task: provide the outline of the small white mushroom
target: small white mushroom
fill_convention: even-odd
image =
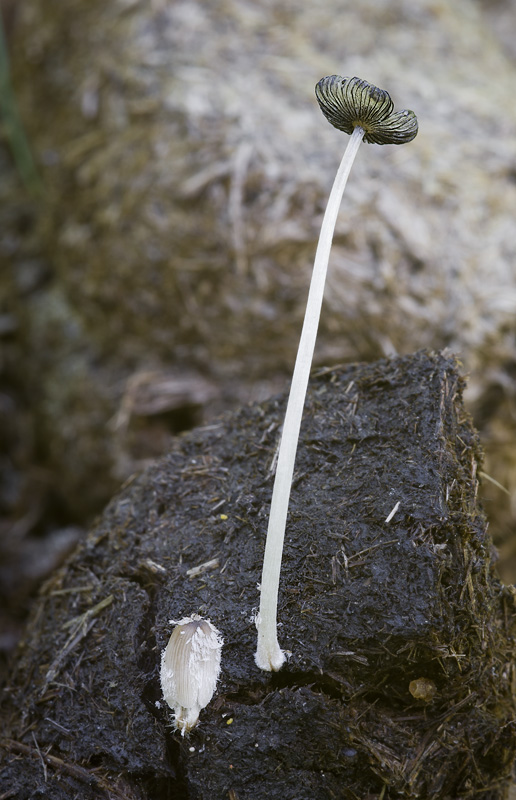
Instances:
[[[221,634],[210,622],[195,614],[179,620],[161,657],[161,683],[164,699],[173,710],[175,727],[180,730],[183,736],[196,725],[201,710],[208,705],[213,696],[220,671],[221,651],[223,640]]]

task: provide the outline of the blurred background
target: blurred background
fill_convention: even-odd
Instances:
[[[19,638],[30,599],[39,584],[66,557],[120,484],[168,449],[172,437],[247,401],[260,400],[289,386],[318,235],[329,190],[348,138],[326,122],[314,100],[314,83],[327,74],[356,75],[388,90],[398,109],[411,108],[419,115],[419,137],[404,147],[363,145],[355,163],[338,221],[315,362],[320,365],[372,359],[422,348],[449,348],[459,356],[469,383],[465,397],[487,453],[479,492],[500,554],[499,572],[508,583],[516,576],[516,133],[516,15],[512,0],[360,0],[67,0],[0,0],[3,22],[0,55],[0,650],[8,655]]]

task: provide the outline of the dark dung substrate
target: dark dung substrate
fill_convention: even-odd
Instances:
[[[82,546],[41,591],[4,695],[0,796],[20,798],[132,798],[140,800],[362,800],[366,798],[478,798],[496,800],[505,798],[515,753],[513,683],[513,593],[493,574],[494,555],[485,519],[477,503],[480,444],[460,400],[463,384],[456,361],[447,355],[420,351],[414,355],[317,371],[312,379],[303,422],[287,528],[279,602],[279,642],[290,654],[286,665],[277,675],[260,672],[254,664],[256,610],[274,462],[286,399],[282,396],[241,410],[178,438],[172,452],[130,483],[114,498]],[[159,661],[174,621],[194,612],[210,619],[224,635],[221,678],[215,695],[189,738],[174,732],[159,687]]]

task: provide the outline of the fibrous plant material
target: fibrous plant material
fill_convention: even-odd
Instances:
[[[291,521],[283,559],[284,580],[280,597],[282,639],[292,655],[282,670],[271,676],[257,670],[249,656],[255,639],[251,620],[263,553],[263,522],[270,499],[270,477],[262,462],[265,452],[273,462],[286,396],[248,407],[177,439],[173,452],[116,496],[79,552],[46,585],[38,600],[4,696],[1,719],[0,792],[23,798],[39,794],[50,800],[98,800],[100,792],[144,800],[237,798],[259,800],[363,800],[505,800],[515,752],[513,666],[516,654],[514,592],[496,578],[487,523],[476,501],[481,457],[477,436],[460,400],[464,384],[453,358],[421,351],[413,356],[320,370],[310,383],[291,499]],[[157,661],[170,636],[168,620],[194,608],[224,631],[224,661],[216,695],[187,739],[171,729],[169,710],[163,702]],[[70,623],[82,621],[79,633],[70,643]]]
[[[387,92],[356,77],[349,78],[333,75],[320,80],[316,86],[316,96],[323,113],[334,126],[351,135],[332,188],[323,220],[317,248],[303,326],[296,359],[279,451],[269,519],[260,591],[260,609],[256,619],[258,638],[255,660],[258,667],[267,671],[278,671],[286,659],[278,643],[277,630],[277,603],[283,546],[292,478],[307,386],[316,342],[330,252],[339,208],[350,171],[362,140],[379,144],[400,144],[411,141],[417,135],[418,125],[414,112],[406,110],[394,113],[392,100]]]

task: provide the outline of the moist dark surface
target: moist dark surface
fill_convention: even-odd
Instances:
[[[513,599],[492,572],[492,547],[477,500],[477,470],[481,457],[477,437],[461,401],[463,382],[454,358],[421,351],[411,356],[318,371],[312,378],[302,426],[285,541],[279,603],[279,642],[291,655],[279,674],[261,673],[254,664],[256,633],[252,618],[256,611],[275,456],[286,397],[247,407],[178,438],[172,452],[116,495],[82,546],[42,590],[4,695],[0,796],[21,798],[113,797],[194,800],[377,798],[504,798],[515,750],[511,680]],[[215,696],[188,739],[174,732],[159,686],[159,662],[174,621],[194,612],[210,619],[224,636],[221,677]],[[408,688],[412,681],[424,678],[432,690],[417,700]]]

